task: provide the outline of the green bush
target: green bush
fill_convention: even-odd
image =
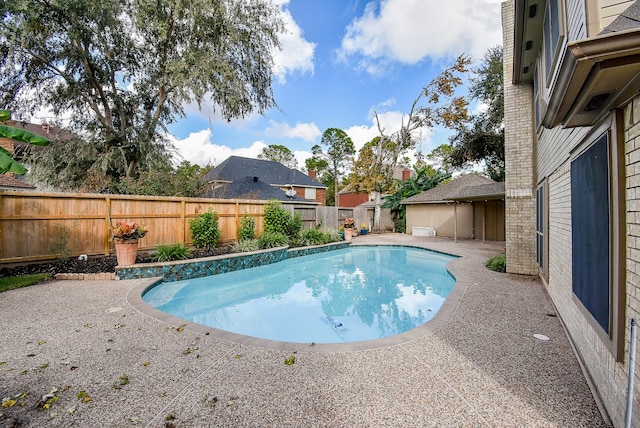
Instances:
[[[258,240],[260,248],[265,249],[285,246],[289,243],[288,237],[281,233],[275,232],[265,232]]]
[[[307,229],[301,232],[300,235],[299,243],[304,246],[307,245],[321,245],[329,242],[328,237],[323,231],[313,228],[315,229]]]
[[[183,260],[188,259],[191,254],[191,249],[182,244],[183,243],[174,244],[162,245],[158,246],[154,252],[153,257],[157,262],[164,262],[178,260]]]
[[[270,201],[265,205],[264,212],[264,232],[273,232],[282,234],[286,236],[291,240],[297,237],[302,228],[302,220],[300,215],[293,215],[285,209],[279,201]]]
[[[232,248],[234,252],[247,252],[256,251],[260,249],[259,240],[257,239],[242,239],[235,242]]]
[[[399,233],[405,233],[406,231],[406,218],[404,216],[394,219],[394,221],[395,231]]]
[[[238,237],[239,241],[247,240],[251,240],[255,238],[255,227],[256,223],[255,218],[251,217],[247,215],[243,215],[241,219],[240,226],[238,233]]]
[[[333,242],[337,242],[342,241],[343,238],[341,237],[340,232],[338,229],[329,228],[325,232],[327,243]]]
[[[220,239],[221,233],[218,224],[218,215],[209,208],[208,212],[202,214],[190,220],[190,229],[194,245],[198,248],[203,248],[210,249],[215,247]]]
[[[501,272],[503,273],[506,272],[506,256],[507,255],[503,254],[502,255],[498,255],[493,257],[486,262],[486,267],[492,271]]]

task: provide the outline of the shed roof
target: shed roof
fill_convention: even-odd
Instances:
[[[451,200],[482,200],[503,199],[505,195],[505,182],[496,182],[482,185],[472,186],[462,189],[456,194],[452,196]]]
[[[452,200],[465,189],[472,187],[491,184],[495,184],[495,182],[487,178],[475,173],[460,176],[446,183],[442,183],[431,189],[412,196],[401,201],[401,204],[408,205],[430,203],[441,203]]]
[[[248,176],[251,177],[257,177],[263,182],[272,185],[283,186],[287,186],[291,185],[327,189],[322,183],[297,170],[289,168],[278,162],[266,160],[231,156],[219,165],[214,168],[201,179],[206,182],[233,182]]]

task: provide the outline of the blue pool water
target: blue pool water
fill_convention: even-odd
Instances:
[[[144,293],[143,300],[159,310],[192,322],[244,335],[281,341],[305,343],[334,343],[359,341],[387,337],[412,329],[432,319],[456,283],[444,265],[455,257],[410,247],[376,246],[356,246],[348,248],[319,254],[288,259],[278,263],[201,278],[160,284]]]

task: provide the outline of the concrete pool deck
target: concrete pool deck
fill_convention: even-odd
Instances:
[[[331,349],[301,344],[293,348],[227,340],[186,322],[169,324],[142,312],[130,304],[145,280],[109,281],[53,281],[0,294],[0,326],[3,344],[0,348],[0,394],[6,403],[0,410],[0,426],[160,427],[241,426],[311,426],[504,427],[520,426],[553,427],[606,426],[543,284],[534,278],[490,272],[483,265],[488,258],[501,252],[504,244],[424,238],[393,234],[356,237],[352,244],[407,244],[462,255],[450,268],[464,287],[450,313],[443,322],[399,343],[357,350],[341,345]],[[551,338],[546,341],[533,337],[537,333]],[[284,363],[293,356],[296,360],[291,366]]]

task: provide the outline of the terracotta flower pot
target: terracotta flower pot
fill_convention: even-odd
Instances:
[[[138,248],[138,239],[130,240],[120,240],[115,237],[114,242],[118,266],[130,266],[135,264],[136,257]]]
[[[345,228],[344,231],[344,235],[345,241],[351,241],[352,237],[352,229]]]

